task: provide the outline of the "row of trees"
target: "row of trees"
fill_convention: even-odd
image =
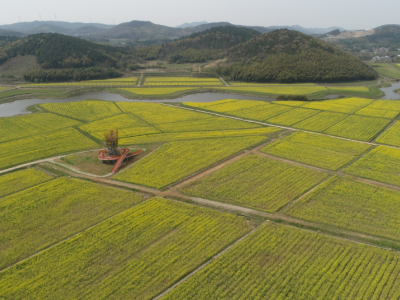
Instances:
[[[124,75],[113,68],[88,67],[90,68],[63,69],[55,70],[39,70],[28,73],[23,75],[26,81],[38,83],[55,82],[63,82],[72,80],[77,81],[89,80],[96,79],[115,78],[120,77]]]

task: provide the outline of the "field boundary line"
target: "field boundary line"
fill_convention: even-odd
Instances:
[[[226,86],[231,86],[221,77],[219,77],[219,80]]]
[[[145,202],[148,199],[145,199],[134,205],[118,213],[100,221],[80,231],[69,236],[64,239],[57,242],[33,254],[3,269],[0,269],[0,274],[5,271],[13,267],[30,259],[34,257],[59,245],[60,244],[65,242],[101,224],[125,212],[128,210]]]
[[[153,298],[153,300],[157,300],[162,298],[164,296],[170,292],[182,283],[186,281],[197,273],[203,269],[215,260],[224,254],[239,243],[250,235],[261,226],[266,222],[268,222],[268,220],[258,226],[254,228],[249,232],[237,240],[232,244],[215,255],[213,257],[196,269],[182,279],[177,282],[172,286],[166,290],[161,294]]]

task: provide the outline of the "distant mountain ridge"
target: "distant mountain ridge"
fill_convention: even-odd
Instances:
[[[180,28],[195,27],[201,25],[209,23],[205,21],[199,21],[201,22],[197,22],[185,23],[175,27],[176,28]]]

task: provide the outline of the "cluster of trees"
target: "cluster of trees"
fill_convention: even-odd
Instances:
[[[38,63],[44,68],[78,68],[95,66],[110,67],[118,67],[117,62],[123,61],[127,64],[135,61],[133,49],[108,46],[90,42],[85,40],[60,34],[47,33],[35,34],[8,44],[4,47],[0,53],[0,63],[10,58],[20,55],[35,55]]]
[[[63,82],[72,80],[77,81],[97,79],[114,78],[121,77],[123,74],[112,68],[90,67],[88,68],[60,69],[56,70],[39,70],[24,74],[24,79],[30,82],[40,83],[51,82]]]
[[[307,96],[305,95],[301,95],[294,94],[290,95],[280,95],[275,99],[277,100],[286,101],[290,100],[301,101],[307,101],[309,100]]]
[[[333,82],[363,80],[371,80],[376,78],[376,73],[371,68],[364,64],[356,58],[344,53],[332,53],[324,51],[321,49],[309,49],[296,54],[282,53],[268,56],[264,61],[250,64],[235,63],[229,66],[220,66],[214,70],[220,75],[229,76],[231,80],[241,81],[260,82],[295,83],[308,82]]]

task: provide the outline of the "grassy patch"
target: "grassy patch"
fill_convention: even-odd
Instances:
[[[207,176],[197,180],[182,188],[181,191],[185,194],[196,197],[200,197],[233,204],[257,209],[270,212],[275,212],[286,204],[314,186],[327,176],[327,174],[288,164],[274,160],[254,155],[249,155]]]
[[[119,89],[138,95],[151,95],[149,96],[155,95],[159,96],[166,95],[170,95],[178,92],[195,90],[197,88],[186,88],[182,87],[184,88],[127,88]]]
[[[337,139],[335,138],[319,135],[303,132],[296,132],[287,137],[282,140],[279,140],[261,149],[262,152],[276,156],[331,170],[336,170],[348,163],[353,159],[367,150],[370,146],[365,144]]]
[[[390,78],[400,78],[400,68],[398,68],[395,64],[385,63],[378,63],[380,64],[375,63],[371,65],[374,70],[377,71],[379,75]]]
[[[13,299],[20,299],[29,294],[29,298],[56,299],[74,299],[81,298],[106,299],[111,295],[119,299],[152,299],[174,283],[198,267],[251,229],[245,219],[240,217],[163,199],[153,199],[130,209],[51,249],[1,274],[0,287],[3,296]]]

